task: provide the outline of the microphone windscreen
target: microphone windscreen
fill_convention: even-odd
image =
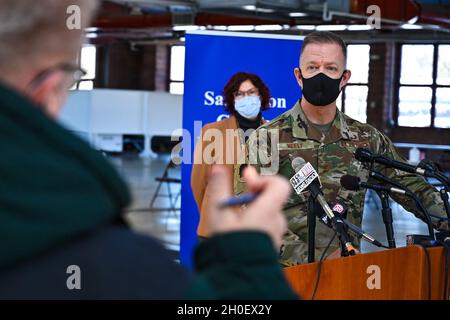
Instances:
[[[363,148],[357,148],[354,154],[356,159],[362,162],[368,162],[372,161],[372,153],[370,150]]]
[[[297,157],[293,159],[291,165],[295,172],[298,172],[306,163],[306,161],[301,157]]]
[[[359,190],[359,186],[360,180],[358,177],[349,175],[343,175],[340,180],[341,186],[348,190],[352,190],[354,191]]]

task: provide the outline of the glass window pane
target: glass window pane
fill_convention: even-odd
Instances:
[[[96,47],[92,45],[86,45],[82,47],[81,52],[80,64],[81,68],[82,68],[87,71],[87,74],[82,78],[85,79],[94,79],[96,75]]]
[[[173,81],[184,81],[184,76],[185,54],[185,47],[183,46],[173,46],[171,49],[171,56],[170,75],[170,79]]]
[[[368,86],[347,86],[345,89],[345,113],[352,118],[361,122],[366,123],[367,119],[367,102]]]
[[[436,110],[435,123],[435,127],[444,128],[450,128],[450,88],[437,88],[436,93]]]
[[[450,85],[450,45],[439,45],[438,54],[438,65],[437,80],[437,84],[442,85]]]
[[[171,83],[170,84],[170,93],[172,94],[176,94],[183,95],[184,93],[184,83],[180,82],[173,82]]]
[[[336,101],[337,108],[341,111],[342,111],[342,90],[338,97]]]
[[[92,90],[93,88],[93,81],[81,81],[79,84],[79,90]]]
[[[427,127],[431,125],[431,105],[432,89],[428,87],[400,87],[399,96],[399,113],[398,122],[399,126],[414,127]]]
[[[433,52],[434,48],[433,45],[402,45],[401,66],[401,73],[400,84],[432,84],[433,80],[432,76],[433,68]]]
[[[347,45],[347,69],[351,70],[352,74],[349,83],[368,83],[369,71],[370,49],[370,45]]]

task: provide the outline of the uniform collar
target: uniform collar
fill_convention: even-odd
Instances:
[[[337,110],[336,116],[330,129],[328,133],[324,136],[318,129],[311,125],[309,125],[309,121],[303,111],[300,104],[300,99],[291,110],[291,113],[293,121],[292,125],[293,137],[306,140],[315,140],[321,142],[325,144],[332,143],[338,141],[342,139],[347,140],[351,140],[350,131],[346,122],[344,114],[339,110]]]

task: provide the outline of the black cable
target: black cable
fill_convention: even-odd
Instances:
[[[424,245],[421,245],[426,255],[428,266],[428,300],[431,300],[431,261],[428,250],[427,249]]]
[[[325,255],[328,250],[329,249],[337,234],[335,231],[334,234],[327,246],[322,254],[320,259],[318,263],[318,274],[313,293],[311,300],[314,300],[317,292],[319,283],[320,281],[322,266]]]

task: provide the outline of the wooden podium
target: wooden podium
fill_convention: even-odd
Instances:
[[[315,300],[411,300],[428,299],[429,282],[428,277],[428,261],[425,249],[419,246],[409,246],[401,248],[388,250],[331,260],[325,260],[322,264],[321,275]],[[318,272],[318,262],[285,268],[285,274],[294,291],[304,299],[310,300],[316,283]],[[444,280],[445,252],[442,247],[426,248],[430,256],[431,286],[431,300],[443,299],[444,291]]]

